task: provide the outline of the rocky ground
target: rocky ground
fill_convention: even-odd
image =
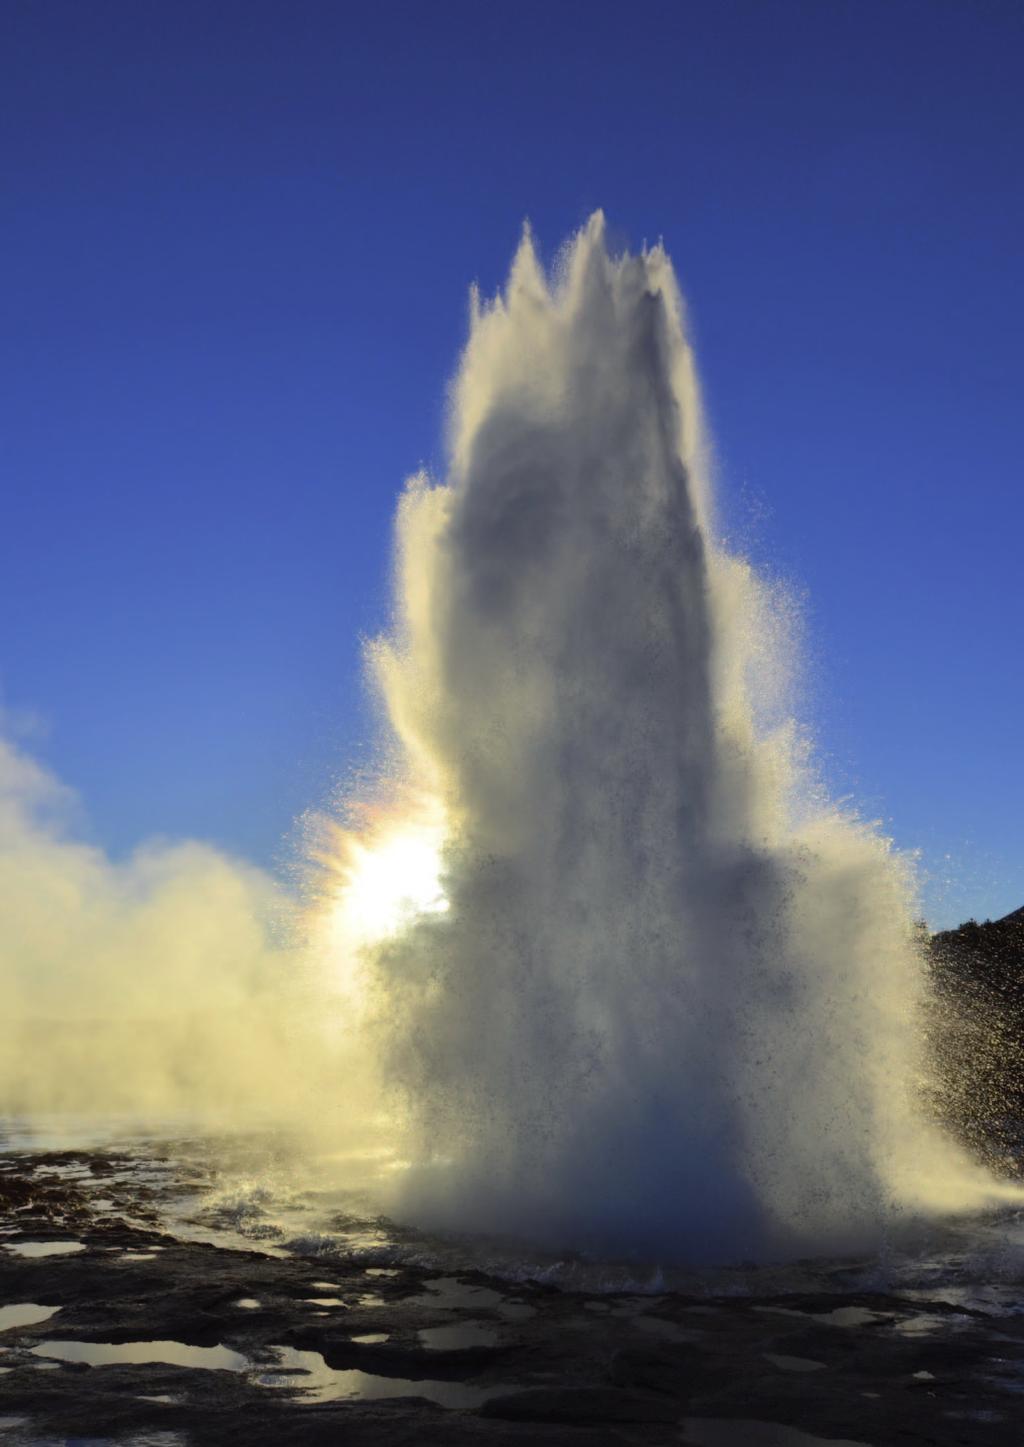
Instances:
[[[341,1257],[277,1255],[173,1238],[162,1229],[159,1207],[116,1151],[5,1154],[0,1169],[0,1441],[14,1443],[134,1443],[141,1447],[182,1447],[191,1443],[342,1444],[346,1447],[444,1444],[694,1444],[698,1447],[808,1447],[821,1440],[851,1444],[1018,1444],[1024,1441],[1024,1315],[1002,1308],[997,1316],[941,1301],[873,1294],[717,1297],[582,1295],[534,1285],[513,1287],[472,1272],[444,1277],[414,1268],[369,1268]]]

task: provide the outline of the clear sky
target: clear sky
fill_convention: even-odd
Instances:
[[[93,836],[117,856],[150,835],[205,837],[262,862],[274,862],[295,817],[365,755],[373,724],[360,688],[360,640],[387,618],[390,515],[403,478],[422,464],[443,468],[444,390],[465,336],[468,283],[499,286],[526,216],[546,256],[599,205],[623,243],[664,238],[689,299],[718,459],[725,520],[756,556],[806,591],[812,660],[810,709],[832,782],[924,857],[931,922],[1001,914],[1024,903],[1023,504],[1019,478],[1023,284],[1024,8],[1015,0],[663,0],[633,6],[594,0],[441,0],[359,6],[319,0],[5,0],[0,16],[3,313],[0,406],[0,686],[10,728],[35,718],[28,746],[83,795]]]

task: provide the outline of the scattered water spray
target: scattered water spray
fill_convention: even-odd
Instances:
[[[698,388],[680,295],[665,251],[611,257],[598,214],[569,246],[549,281],[525,235],[503,297],[474,305],[470,337],[453,393],[448,481],[413,478],[398,511],[397,622],[370,654],[404,762],[405,784],[432,798],[446,827],[439,880],[446,906],[384,933],[371,956],[381,1010],[373,1042],[406,1106],[416,1167],[401,1178],[399,1208],[423,1224],[513,1232],[563,1245],[707,1259],[831,1249],[868,1242],[906,1211],[979,1205],[998,1189],[918,1117],[914,1020],[923,976],[912,924],[912,871],[879,833],[823,797],[787,708],[789,628],[778,594],[716,540]]]
[[[660,247],[636,257],[609,256],[599,215],[574,239],[550,280],[524,237],[504,296],[475,310],[453,397],[448,481],[414,478],[399,505],[395,627],[370,653],[392,726],[395,764],[371,808],[351,809],[347,825],[310,821],[315,870],[301,934],[290,899],[263,873],[206,846],[149,844],[121,863],[80,839],[64,816],[65,790],[23,752],[0,739],[0,1110],[197,1115],[210,1124],[280,1122],[333,1161],[349,1189],[389,1182],[393,1214],[415,1225],[504,1232],[551,1246],[693,1262],[825,1252],[876,1240],[907,1214],[966,1210],[1022,1193],[994,1182],[920,1117],[919,1005],[923,969],[912,923],[913,873],[877,831],[827,800],[788,702],[795,629],[786,598],[725,549],[716,533],[697,383],[672,267]]]

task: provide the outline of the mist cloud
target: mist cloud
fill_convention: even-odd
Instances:
[[[81,837],[75,823],[81,811],[73,792],[20,746],[0,737],[0,1110],[129,1111],[136,1114],[198,1111],[219,1116],[245,1112],[273,1115],[294,1111],[312,1085],[309,1052],[297,1040],[310,1030],[303,985],[309,981],[295,937],[295,904],[266,872],[201,842],[147,842],[122,863]]]

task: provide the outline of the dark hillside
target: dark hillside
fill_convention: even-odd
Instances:
[[[972,919],[957,928],[932,935],[928,946],[935,997],[927,1031],[938,1069],[936,1104],[940,1115],[978,1153],[995,1166],[1019,1172],[1024,1166],[1024,908],[997,920],[979,923]]]

